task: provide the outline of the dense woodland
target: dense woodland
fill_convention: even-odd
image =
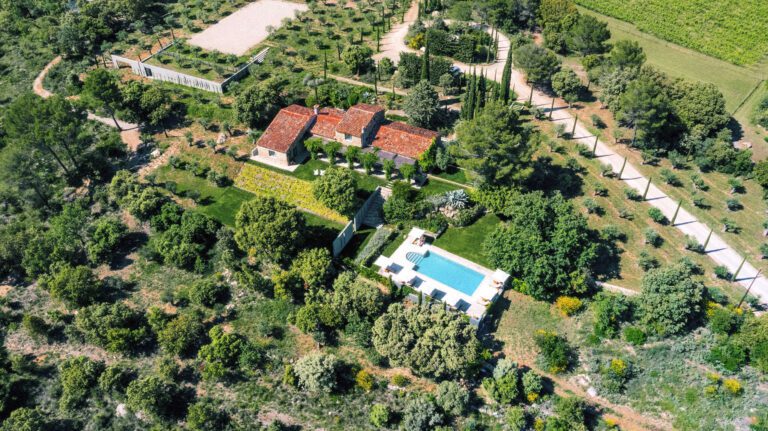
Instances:
[[[648,415],[680,429],[734,429],[737,423],[759,430],[768,428],[763,382],[768,371],[768,320],[756,298],[729,296],[727,268],[714,287],[698,243],[688,241],[679,259],[665,262],[645,253],[673,240],[662,215],[649,211],[639,260],[628,263],[622,255],[635,246],[615,224],[595,226],[606,185],[579,202],[591,158],[589,149],[569,150],[565,127],[546,125],[544,112],[520,99],[510,88],[511,68],[521,70],[529,83],[571,104],[599,104],[617,125],[615,136],[650,164],[672,163],[664,182],[681,183],[680,172],[692,171],[693,188],[703,193],[705,179],[722,174],[733,180],[727,210],[737,212],[746,184],[756,183],[760,203],[768,191],[768,163],[732,146],[731,118],[718,88],[668,76],[647,65],[643,49],[630,41],[610,42],[607,26],[564,0],[427,1],[419,4],[419,20],[408,30],[407,43],[421,54],[402,54],[399,62],[371,60],[382,36],[410,5],[398,1],[366,2],[356,9],[310,2],[310,12],[271,33],[270,42],[285,49],[220,98],[156,82],[145,82],[99,67],[100,56],[131,45],[152,45],[154,35],[169,27],[182,31],[214,22],[245,2],[98,0],[73,2],[0,0],[1,69],[0,198],[0,430],[285,430],[289,429],[516,430],[610,430]],[[244,162],[238,143],[222,150],[210,136],[214,131],[249,148],[279,109],[291,103],[346,108],[362,101],[402,109],[410,123],[456,136],[431,149],[411,168],[377,162],[376,156],[310,140],[311,166],[324,166],[326,175],[308,180],[259,168],[290,191],[253,193],[232,186]],[[462,314],[377,274],[373,259],[398,243],[414,225],[444,235],[475,227],[488,220],[494,221],[484,237],[472,238],[474,252],[491,266],[511,273],[508,294],[489,310],[489,319],[478,329]],[[324,214],[349,218],[376,186],[388,184],[393,190],[381,213],[386,225],[336,259],[329,248],[340,226]],[[511,38],[512,46],[499,84],[483,74],[458,72],[453,62],[482,63],[494,60],[498,38],[461,21],[486,23]],[[206,212],[204,189],[161,178],[169,172],[212,190],[248,194],[224,215]],[[516,318],[511,299],[538,306],[563,326],[525,322],[530,331],[514,335],[505,322]],[[114,127],[88,120],[87,111],[140,124],[142,146],[129,150]],[[642,267],[641,288],[632,296],[604,291],[598,282],[620,278],[623,264]],[[57,95],[44,99],[30,92],[33,78],[55,54],[65,57],[45,81]],[[162,166],[148,173],[148,151],[179,150]],[[412,187],[412,179],[423,172],[451,180]],[[573,390],[576,377],[588,379],[599,399]],[[519,336],[531,357],[516,358],[508,337]],[[441,96],[456,98],[462,107],[454,112],[441,105]],[[352,85],[328,78],[329,72],[375,86]],[[766,102],[755,112],[755,122],[765,126]],[[614,406],[629,406],[638,417],[623,417]],[[678,381],[660,379],[665,363]],[[339,25],[324,32],[313,27],[329,21]],[[576,71],[562,59],[575,59],[581,67]],[[644,218],[627,210],[621,219]],[[310,198],[318,211],[304,212]],[[690,388],[683,396],[668,386]],[[643,200],[627,191],[626,202]],[[674,405],[673,415],[657,406]],[[410,91],[397,97],[393,86]]]

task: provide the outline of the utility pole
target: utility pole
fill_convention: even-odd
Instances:
[[[531,86],[531,89],[529,97],[528,104],[531,105],[532,103],[533,92],[534,92],[533,86]]]
[[[598,143],[599,138],[597,137],[599,136],[595,136],[595,140],[592,151],[592,156],[595,157],[596,155],[596,151]]]

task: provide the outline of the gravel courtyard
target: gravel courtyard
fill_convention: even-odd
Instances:
[[[188,43],[211,51],[215,50],[227,54],[244,55],[254,46],[264,40],[269,34],[266,28],[270,26],[276,29],[280,27],[283,18],[295,18],[295,11],[304,11],[308,9],[306,5],[280,0],[259,0],[246,6],[192,37]]]

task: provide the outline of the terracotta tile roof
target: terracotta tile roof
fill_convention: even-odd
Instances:
[[[385,110],[381,107],[376,105],[359,104],[351,107],[345,114],[337,128],[337,132],[357,137],[362,137],[362,129],[370,124],[376,114]]]
[[[338,125],[341,121],[344,115],[344,111],[334,108],[321,108],[317,117],[315,123],[310,130],[311,134],[328,139],[335,139],[335,133]]]
[[[280,110],[257,142],[257,146],[262,147],[282,153],[286,153],[299,136],[303,133],[308,124],[314,117],[312,109],[303,107],[298,105],[291,105]]]
[[[416,159],[432,145],[433,140],[440,136],[437,132],[408,125],[401,122],[393,122],[381,125],[373,141],[372,145],[384,151],[407,157],[412,159]]]

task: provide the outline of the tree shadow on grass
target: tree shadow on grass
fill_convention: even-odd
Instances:
[[[567,167],[552,163],[551,157],[541,157],[533,163],[533,172],[526,182],[526,186],[531,190],[540,190],[548,193],[558,191],[567,199],[582,195],[584,182],[579,173],[571,167]]]

